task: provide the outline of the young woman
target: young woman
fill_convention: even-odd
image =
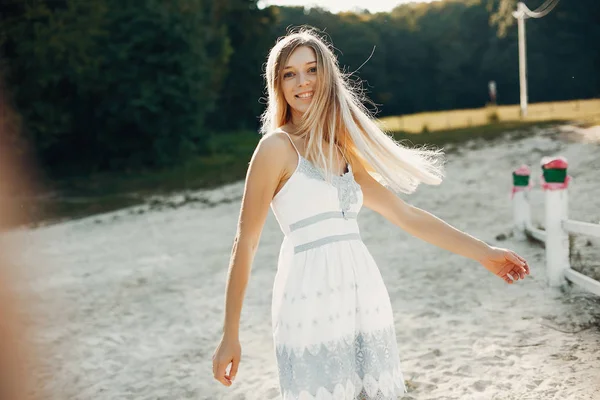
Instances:
[[[420,182],[439,185],[443,176],[442,154],[439,150],[406,148],[380,130],[343,74],[331,49],[314,31],[305,29],[280,39],[270,52],[266,68],[268,106],[262,117],[262,137],[250,162],[228,276],[223,336],[213,355],[213,375],[223,385],[230,386],[237,374],[240,361],[239,323],[243,300],[253,259],[270,205],[285,236],[280,251],[272,298],[272,326],[282,399],[394,399],[406,391],[396,341],[391,303],[377,266],[361,239],[356,219],[363,205],[377,212],[407,232],[430,243],[477,261],[509,284],[529,274],[528,262],[510,250],[493,247],[452,227],[429,213],[404,202],[394,192],[412,193]]]

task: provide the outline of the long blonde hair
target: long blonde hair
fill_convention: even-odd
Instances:
[[[421,182],[432,185],[440,184],[444,175],[444,159],[442,150],[425,147],[418,148],[407,148],[379,128],[368,110],[361,101],[361,95],[352,89],[348,76],[340,71],[337,58],[325,40],[319,36],[314,28],[304,27],[279,39],[269,54],[265,73],[268,95],[267,107],[261,117],[261,134],[265,135],[290,122],[292,115],[281,88],[282,70],[294,50],[301,46],[307,46],[315,51],[317,62],[318,83],[312,101],[297,127],[297,134],[307,138],[305,157],[313,160],[324,169],[328,180],[332,176],[334,147],[338,145],[351,163],[359,162],[376,179],[396,192],[412,193]],[[327,143],[329,158],[324,155],[323,143]]]

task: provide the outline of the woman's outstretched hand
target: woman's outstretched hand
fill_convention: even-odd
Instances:
[[[241,346],[238,339],[230,339],[224,336],[213,354],[213,374],[214,378],[226,386],[231,386],[236,376],[241,358]],[[226,370],[230,363],[231,367],[228,374]]]
[[[530,275],[530,269],[526,260],[511,250],[491,246],[491,250],[486,253],[482,259],[476,260],[480,263],[488,270],[506,281],[507,283],[512,284],[514,280],[524,279],[526,275]]]

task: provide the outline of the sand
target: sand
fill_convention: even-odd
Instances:
[[[241,322],[242,361],[235,384],[227,389],[212,378],[211,357],[221,335],[226,274],[244,184],[240,182],[214,190],[188,194],[211,201],[183,201],[183,194],[171,198],[172,207],[143,206],[34,229],[17,229],[2,239],[16,251],[24,276],[18,290],[32,301],[29,309],[22,311],[36,327],[32,337],[40,351],[39,363],[31,368],[37,383],[31,391],[58,400],[173,399],[278,399],[279,391],[270,322],[271,293],[282,234],[271,212],[268,216],[247,291]],[[438,187],[422,186],[412,195],[402,197],[408,202],[489,243],[514,250],[528,260],[533,273],[524,280],[510,286],[473,261],[438,248],[405,233],[370,210],[364,208],[358,219],[363,239],[377,261],[391,297],[403,370],[410,391],[401,399],[600,399],[600,301],[574,286],[561,291],[546,288],[543,247],[511,237],[512,218],[510,194],[512,169],[527,162],[539,177],[539,160],[546,155],[565,155],[570,162],[570,218],[590,222],[600,222],[600,147],[596,142],[572,140],[568,127],[532,131],[525,139],[512,139],[509,134],[493,142],[471,141],[460,149],[449,149],[446,180]],[[585,247],[589,274],[598,273],[600,243],[596,239]],[[533,221],[543,223],[543,194],[537,184],[532,193]]]

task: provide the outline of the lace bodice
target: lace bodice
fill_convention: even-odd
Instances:
[[[352,170],[351,165],[347,164],[348,171],[342,175],[333,175],[331,184],[337,189],[338,195],[339,207],[345,219],[347,219],[346,214],[350,209],[351,205],[358,203],[358,193],[361,189],[357,182],[355,181]],[[307,177],[325,182],[325,177],[323,172],[307,159],[299,155],[299,164],[298,171],[306,175]]]
[[[283,232],[287,235],[290,231],[290,226],[306,218],[321,215],[330,215],[335,212],[339,213],[343,220],[355,219],[362,206],[363,197],[360,185],[356,182],[351,165],[346,161],[347,171],[341,175],[334,175],[327,181],[323,170],[301,155],[288,133],[281,131],[288,137],[298,156],[298,163],[296,169],[281,189],[272,200],[271,206]],[[348,233],[339,231],[335,233]]]

